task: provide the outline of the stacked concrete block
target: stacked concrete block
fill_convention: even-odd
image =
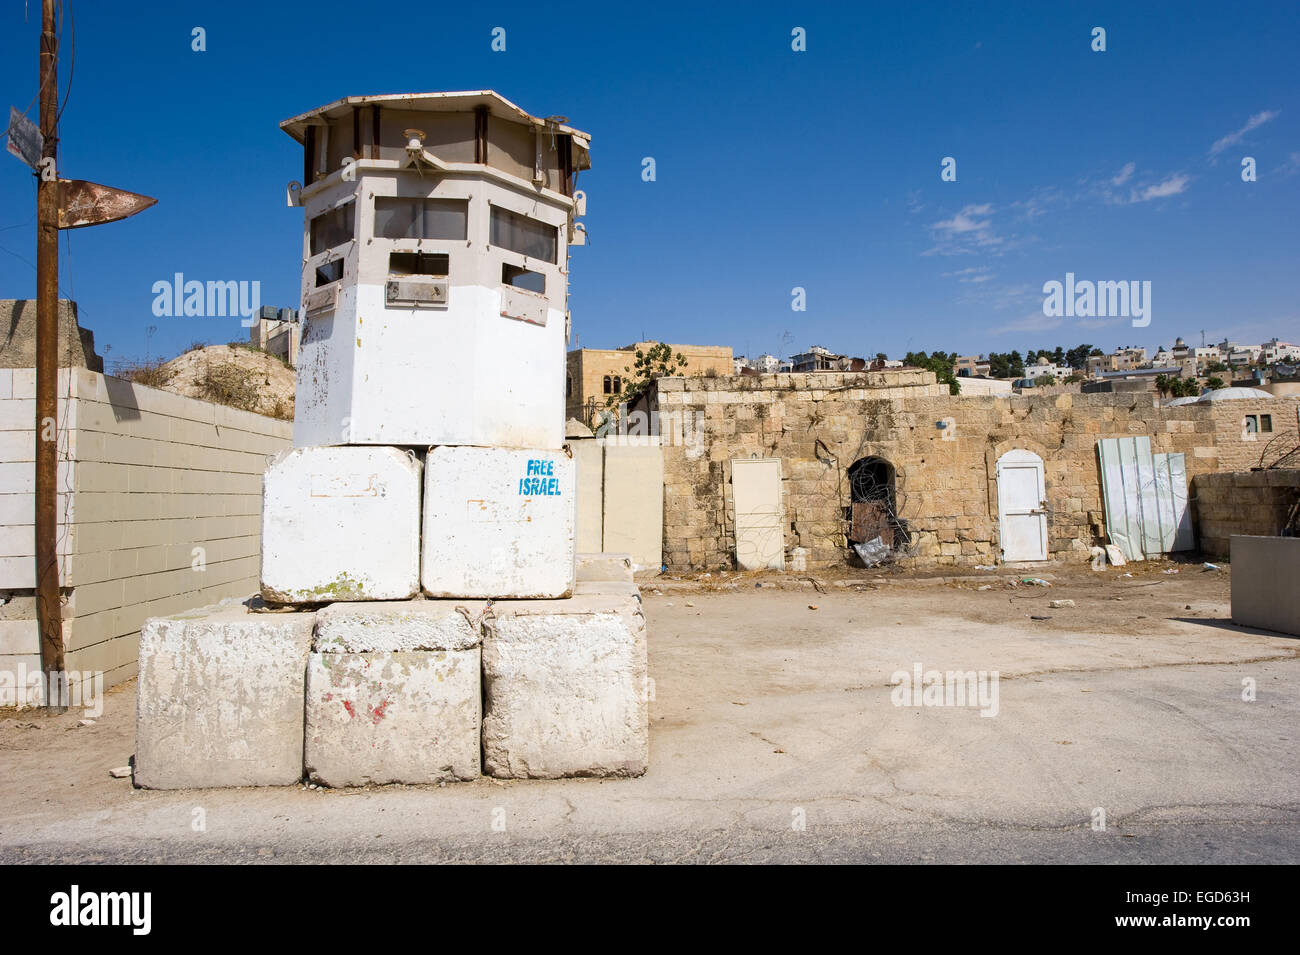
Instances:
[[[621,553],[578,553],[576,557],[576,578],[577,582],[592,581],[633,581],[633,562],[631,554]]]
[[[248,604],[231,601],[178,615],[148,620],[141,631],[135,764],[135,783],[153,789],[283,785],[295,783],[302,778],[303,752],[304,675],[315,619],[314,613],[251,613]]]
[[[299,447],[274,458],[264,477],[261,578],[262,596],[271,603],[321,603],[330,601],[407,599],[418,593],[421,466],[413,454],[393,447]]]
[[[446,602],[417,600],[391,603],[335,603],[318,612],[314,647],[307,664],[305,767],[313,782],[335,787],[391,783],[419,784],[472,779],[479,777],[480,683],[480,606],[472,609]]]
[[[431,449],[426,458],[421,581],[425,593],[434,597],[524,598],[561,598],[571,595],[574,583],[575,469],[571,456],[564,450],[517,450],[501,448],[443,446]]]
[[[484,701],[483,730],[483,765],[486,774],[502,778],[554,778],[570,776],[636,776],[645,773],[648,763],[648,710],[649,688],[645,621],[639,597],[630,592],[597,592],[556,601],[507,601],[495,603],[484,620],[483,657]]]

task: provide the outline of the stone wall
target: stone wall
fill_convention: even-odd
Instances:
[[[1235,535],[1277,536],[1285,526],[1292,509],[1300,499],[1300,469],[1271,469],[1267,470],[1208,473],[1197,475],[1193,481],[1194,512],[1200,549],[1209,556],[1227,558],[1230,552],[1230,536]]]
[[[1012,448],[1032,451],[1044,461],[1049,519],[1049,556],[1084,556],[1105,531],[1096,445],[1100,438],[1148,434],[1155,452],[1184,452],[1189,476],[1256,463],[1266,443],[1243,433],[1241,418],[1247,411],[1273,413],[1275,432],[1287,431],[1295,445],[1297,402],[1284,398],[1162,408],[1154,394],[1108,394],[1010,397],[950,396],[929,372],[907,369],[861,374],[768,375],[749,377],[660,379],[654,395],[661,416],[676,416],[665,424],[665,562],[670,569],[717,569],[734,565],[734,515],[730,492],[730,460],[739,457],[777,457],[783,462],[784,546],[808,548],[810,568],[842,565],[848,553],[846,509],[852,503],[846,469],[861,458],[882,457],[895,468],[897,513],[906,523],[911,542],[899,559],[905,567],[986,563],[1000,556],[996,483],[997,459]],[[684,440],[670,433],[681,419],[698,424]]]

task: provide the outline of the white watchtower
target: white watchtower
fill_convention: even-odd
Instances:
[[[584,195],[575,189],[577,172],[589,168],[589,136],[556,117],[540,120],[491,91],[349,97],[281,122],[281,127],[304,147],[303,185],[290,185],[290,203],[304,207],[301,330],[294,428],[294,445],[468,445],[542,449],[560,448],[564,440],[564,389],[569,245],[583,244]]]

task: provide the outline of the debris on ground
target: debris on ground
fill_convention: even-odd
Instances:
[[[1211,571],[1216,571],[1220,569],[1217,565],[1209,562],[1203,563],[1203,569]]]
[[[809,604],[807,609],[814,610],[818,610],[818,605],[814,604]]]
[[[1109,544],[1104,547],[1107,556],[1111,564],[1115,566],[1125,566],[1126,560],[1120,548],[1113,544]]]
[[[1030,615],[1030,619],[1035,620],[1048,620],[1052,619],[1051,616],[1043,615]]]
[[[890,552],[889,546],[884,543],[882,537],[878,536],[867,542],[863,543],[853,543],[853,548],[855,552],[867,567],[874,567],[883,562]]]
[[[1071,599],[1060,599],[1058,600],[1053,600],[1049,602],[1049,608],[1055,609],[1070,608],[1075,607],[1075,601]]]
[[[1035,586],[1051,587],[1053,585],[1040,577],[1025,577],[1020,580],[1023,583]]]
[[[130,765],[109,769],[109,775],[114,778],[129,778],[132,774],[132,769]]]

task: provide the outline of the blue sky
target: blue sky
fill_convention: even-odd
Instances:
[[[260,280],[264,304],[298,305],[301,211],[284,205],[285,183],[301,176],[300,148],[276,127],[280,120],[348,94],[492,88],[536,115],[562,114],[592,135],[592,169],[582,175],[591,244],[572,253],[571,304],[578,345],[610,348],[642,338],[731,346],[739,353],[802,351],[813,342],[854,355],[940,349],[969,353],[1079,344],[1171,344],[1174,337],[1299,340],[1300,164],[1300,4],[1144,3],[857,4],[844,6],[648,4],[627,7],[318,3],[74,3],[76,65],[62,127],[60,173],[157,196],[158,206],[124,222],[64,234],[62,284],[109,359],[174,354],[192,342],[244,339],[237,319],[153,317],[151,285],[161,279]],[[1044,317],[1042,285],[1068,272],[1081,279],[1151,281],[1152,324]],[[0,155],[0,297],[34,296],[34,185],[26,167]],[[39,3],[0,8],[0,78],[8,104],[24,107],[35,98]],[[70,31],[65,28],[61,93],[68,91]],[[1243,156],[1256,158],[1257,182],[1241,181]],[[207,30],[207,52],[190,50],[195,25]],[[939,180],[945,156],[957,161],[957,182]],[[492,29],[506,29],[506,52],[491,51]],[[806,289],[807,311],[790,309],[794,287]],[[806,29],[807,51],[791,50],[793,28]],[[1090,49],[1095,26],[1106,29],[1106,52]],[[642,159],[655,158],[656,181],[642,181]]]

